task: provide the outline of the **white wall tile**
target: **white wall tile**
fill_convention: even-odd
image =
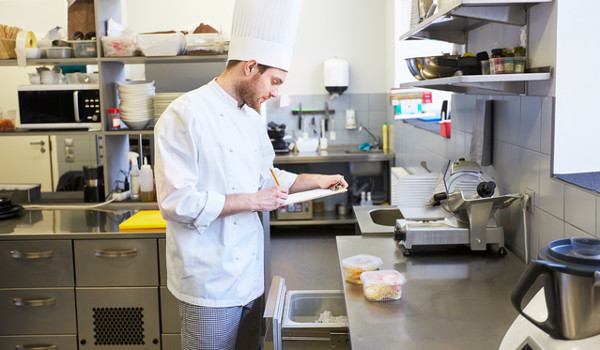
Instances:
[[[539,193],[540,173],[540,162],[541,154],[539,153],[523,149],[521,149],[520,154],[520,158],[518,171],[520,176],[520,192],[524,193],[525,189],[530,189],[536,192],[534,193]]]
[[[570,224],[584,231],[593,235],[596,231],[596,196],[571,185],[565,185],[565,221]]]
[[[538,247],[542,248],[546,246],[551,242],[555,240],[560,239],[565,237],[565,223],[561,220],[552,215],[540,209],[539,214],[539,230]]]
[[[520,121],[520,98],[517,96],[506,96],[501,99],[494,99],[493,106],[493,116],[494,122],[493,121],[494,132],[493,130],[494,141],[510,143],[514,145],[518,145],[519,134],[518,130]]]
[[[596,237],[585,232],[567,223],[565,223],[565,237],[563,238],[583,237],[588,238],[596,238]]]
[[[520,149],[517,147],[511,144],[500,142],[494,142],[493,160],[494,159],[493,163],[496,173],[495,179],[498,185],[505,190],[512,193],[519,192],[520,188],[519,177],[519,171],[515,167],[519,162],[519,157]]]
[[[518,142],[519,146],[536,151],[540,151],[541,116],[542,112],[542,98],[535,96],[526,96],[521,98],[521,103],[519,133],[519,138]]]
[[[541,124],[540,147],[541,152],[545,154],[549,155],[551,154],[553,138],[553,127],[554,105],[554,98],[549,96],[543,99],[542,103]]]
[[[564,219],[564,192],[565,185],[559,181],[552,178],[550,174],[550,163],[551,161],[550,156],[542,155],[540,159],[540,189],[538,194],[536,197],[537,206],[555,216],[561,219]]]

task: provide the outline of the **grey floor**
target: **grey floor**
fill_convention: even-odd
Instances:
[[[343,288],[335,239],[336,235],[354,235],[354,227],[350,225],[341,225],[339,226],[308,226],[288,228],[276,227],[271,227],[271,272],[273,276],[279,275],[285,279],[287,290],[338,290]]]

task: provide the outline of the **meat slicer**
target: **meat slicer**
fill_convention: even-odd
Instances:
[[[414,247],[423,246],[468,245],[472,251],[482,251],[487,249],[488,245],[493,245],[500,257],[505,255],[503,228],[497,224],[494,214],[496,210],[507,207],[514,201],[522,198],[521,194],[510,194],[500,195],[495,183],[485,174],[478,163],[461,159],[448,164],[443,171],[438,174],[433,173],[404,176],[397,185],[398,206],[404,218],[396,220],[393,238],[406,248],[405,254],[409,256]]]

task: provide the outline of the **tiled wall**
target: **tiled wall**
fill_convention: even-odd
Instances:
[[[463,157],[468,159],[476,103],[476,99],[493,99],[493,165],[485,167],[484,171],[493,177],[503,193],[524,192],[526,188],[535,191],[535,212],[527,217],[529,239],[528,248],[530,259],[537,257],[539,250],[555,239],[579,236],[593,237],[598,235],[600,228],[596,218],[600,216],[600,197],[574,186],[557,181],[550,176],[552,140],[553,97],[517,96],[482,96],[454,94],[452,101],[452,137],[447,139],[428,131],[419,129],[399,121],[395,122],[396,165],[405,167],[413,173],[421,173],[425,171],[419,163],[424,160],[432,171],[440,171],[448,160],[453,160]],[[507,246],[519,255],[524,257],[523,220],[520,206],[514,202],[510,207],[500,211],[497,215],[504,227]]]
[[[364,94],[351,94],[345,93],[332,100],[328,94],[316,95],[292,95],[288,106],[280,107],[281,97],[267,101],[267,122],[272,121],[278,124],[286,124],[286,133],[292,136],[295,129],[297,136],[302,136],[302,132],[298,127],[298,117],[291,114],[292,109],[298,109],[301,104],[302,110],[325,110],[325,103],[328,103],[329,109],[335,110],[334,116],[335,121],[334,126],[336,137],[334,141],[328,140],[329,145],[358,145],[364,142],[372,143],[373,139],[364,131],[360,132],[356,129],[345,129],[345,111],[353,108],[356,112],[356,124],[364,126],[381,140],[383,123],[388,119],[392,112],[388,93]],[[315,115],[315,124],[319,126],[322,115]],[[313,116],[308,116],[309,124]],[[319,137],[313,135],[309,132],[309,137]]]

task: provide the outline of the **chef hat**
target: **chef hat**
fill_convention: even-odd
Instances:
[[[254,59],[260,64],[289,71],[300,14],[301,0],[235,0],[233,22],[228,58],[230,60],[248,61]]]

